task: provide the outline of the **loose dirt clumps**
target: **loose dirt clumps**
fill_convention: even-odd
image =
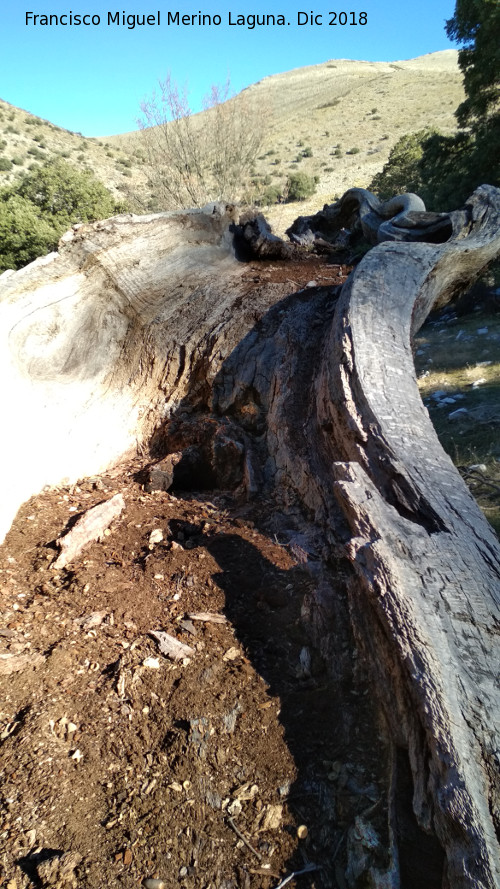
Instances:
[[[139,466],[131,465],[106,477],[85,480],[73,487],[48,490],[23,505],[0,553],[0,797],[0,883],[7,888],[50,887],[89,889],[164,885],[198,889],[271,889],[293,871],[306,871],[287,885],[345,888],[350,829],[363,813],[378,811],[383,826],[383,758],[365,687],[354,668],[342,682],[333,682],[318,655],[312,650],[301,621],[301,606],[312,582],[305,552],[281,544],[271,528],[271,503],[252,508],[220,493],[181,499],[163,491],[147,493],[136,480]],[[53,567],[58,551],[55,541],[89,508],[119,493],[125,498],[125,509],[97,541],[59,571]],[[193,653],[175,662],[162,655],[154,631],[166,632],[189,646]]]

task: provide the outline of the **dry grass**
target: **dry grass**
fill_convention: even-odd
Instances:
[[[299,170],[320,178],[316,195],[307,202],[272,206],[265,211],[276,231],[282,233],[298,214],[312,213],[353,186],[366,186],[387,160],[390,150],[401,135],[430,126],[449,133],[455,129],[454,111],[464,95],[456,51],[449,50],[406,61],[381,63],[335,60],[265,78],[246,91],[256,104],[271,111],[271,125],[253,176],[281,186],[290,173]],[[80,169],[90,168],[116,195],[128,200],[132,209],[139,213],[158,208],[148,183],[141,133],[137,131],[102,139],[84,138],[0,101],[0,142],[5,141],[0,157],[18,161],[9,172],[0,172],[0,186],[11,182],[31,165],[38,165],[46,158],[61,155]],[[300,157],[306,148],[311,148],[312,157]]]

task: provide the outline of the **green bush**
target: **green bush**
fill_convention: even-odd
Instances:
[[[431,135],[431,130],[421,130],[421,131],[401,137],[391,150],[388,161],[380,172],[374,178],[369,186],[370,190],[374,191],[381,199],[385,200],[395,195],[409,191],[414,192],[420,192],[422,183],[419,166],[423,152],[423,145]]]
[[[37,159],[45,160],[45,156],[43,152],[37,147],[33,146],[28,149],[28,154],[33,157]]]
[[[0,191],[0,272],[10,268],[17,269],[27,264],[37,257],[45,254],[55,249],[59,235],[51,224],[46,220],[42,218],[40,213],[33,203],[10,190]]]
[[[60,235],[76,222],[88,222],[108,217],[125,209],[125,205],[118,205],[109,191],[89,172],[81,172],[59,158],[36,167],[24,175],[20,181],[0,192],[0,271],[9,268],[19,268],[37,257],[55,249]]]
[[[303,157],[308,158],[313,156],[313,152],[311,147],[306,147],[302,153]]]
[[[265,190],[263,197],[263,204],[269,205],[276,204],[279,200],[282,195],[282,188],[278,185],[272,185]]]
[[[6,158],[2,157],[0,157],[0,171],[3,172],[10,171],[12,168],[12,161]]]
[[[17,166],[22,166],[24,163],[24,159],[21,155],[16,155],[12,157],[12,163]]]
[[[302,201],[312,196],[316,190],[316,177],[312,177],[300,172],[291,175],[288,180],[288,201]]]

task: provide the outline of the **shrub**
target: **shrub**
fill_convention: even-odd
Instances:
[[[5,132],[14,134],[19,135],[20,133],[19,129],[18,129],[10,124],[6,126]]]
[[[108,217],[116,213],[118,209],[110,192],[89,172],[81,172],[59,158],[45,164],[30,175],[26,175],[18,186],[18,192],[25,198],[33,202],[43,214],[51,217],[55,224],[63,231],[75,222],[87,222]]]
[[[21,155],[17,155],[12,157],[12,162],[14,165],[21,166],[24,164],[24,159]]]
[[[12,168],[12,161],[6,158],[2,157],[0,157],[0,171],[3,172],[10,171]]]
[[[354,147],[352,148],[346,152],[346,154],[353,155],[360,153],[360,149],[358,147]]]
[[[245,91],[231,98],[229,81],[223,86],[213,85],[204,101],[205,116],[201,127],[190,107],[187,93],[169,76],[160,85],[161,93],[142,103],[141,108],[143,116],[139,122],[144,138],[144,148],[159,201],[164,208],[173,207],[202,206],[210,200],[238,200],[249,172],[261,150],[267,119],[266,110],[261,104],[257,106]]]
[[[88,172],[80,172],[58,158],[41,166],[31,165],[35,168],[24,175],[18,183],[0,191],[0,271],[9,268],[19,268],[37,257],[54,249],[61,234],[76,222],[87,222],[107,217],[125,209],[125,205],[117,205],[109,191]]]
[[[288,201],[301,201],[306,199],[314,194],[316,190],[316,177],[312,177],[300,172],[291,175],[288,180]]]
[[[262,203],[266,205],[271,205],[277,203],[282,195],[282,188],[278,185],[272,185],[266,189],[263,195],[262,199]]]
[[[423,130],[418,132],[402,136],[390,151],[389,158],[382,171],[376,174],[369,187],[373,191],[381,198],[385,200],[395,195],[408,191],[420,191],[421,185],[421,177],[419,167],[423,152],[423,144],[431,136],[431,131]]]
[[[311,147],[306,147],[302,153],[303,157],[308,158],[313,156],[313,152]]]
[[[59,235],[51,224],[46,220],[42,218],[40,212],[32,202],[22,197],[11,190],[6,189],[0,196],[0,271],[10,268],[17,269],[30,262],[38,256],[46,254],[56,247]]]

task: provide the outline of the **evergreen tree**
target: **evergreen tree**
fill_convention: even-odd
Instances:
[[[9,268],[18,269],[38,257],[56,249],[60,236],[75,223],[92,221],[105,218],[124,211],[125,207],[116,203],[111,193],[90,172],[81,172],[58,158],[32,170],[15,183],[0,192],[0,273]]]

